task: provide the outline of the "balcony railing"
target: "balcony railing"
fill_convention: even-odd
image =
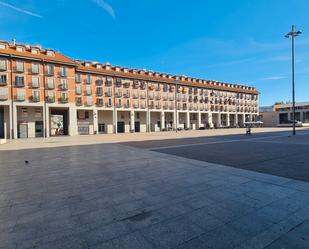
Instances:
[[[46,98],[46,102],[50,103],[54,103],[55,101],[55,97],[53,96],[47,96]]]
[[[40,96],[37,96],[35,95],[31,97],[32,102],[40,102]]]
[[[68,97],[64,96],[63,96],[61,97],[60,97],[59,101],[62,103],[68,103]]]

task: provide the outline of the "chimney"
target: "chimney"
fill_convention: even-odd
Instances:
[[[14,46],[16,45],[16,40],[15,37],[12,41]]]

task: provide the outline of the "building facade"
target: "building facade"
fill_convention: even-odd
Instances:
[[[77,60],[73,60],[60,53],[50,49],[43,49],[39,46],[31,46],[0,41],[0,138],[10,138],[45,137],[61,135],[96,134],[109,133],[138,132],[151,132],[175,129],[190,129],[232,127],[242,126],[245,121],[253,121],[258,116],[259,104],[259,94],[256,88],[247,86],[193,78],[185,76],[177,76],[145,70],[132,69],[93,62],[84,62]]]
[[[285,104],[276,104],[272,106],[266,107],[261,107],[260,110],[260,115],[261,119],[263,122],[264,126],[272,127],[276,126],[280,126],[291,125],[292,127],[293,113],[293,108],[292,103],[289,103]],[[309,126],[309,102],[299,102],[295,103],[295,120],[301,122],[303,127],[304,126]]]

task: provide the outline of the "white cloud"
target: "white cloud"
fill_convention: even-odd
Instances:
[[[103,9],[114,19],[116,19],[115,11],[114,11],[113,7],[104,0],[93,0],[93,2],[97,4],[97,5]]]
[[[44,17],[38,14],[24,9],[17,7],[5,2],[1,1],[0,0],[0,5],[2,5],[2,6],[10,8],[21,13],[22,13],[35,17],[39,18],[43,18]]]
[[[267,77],[260,79],[263,80],[278,80],[285,79],[288,77],[282,76],[269,76],[271,77]]]

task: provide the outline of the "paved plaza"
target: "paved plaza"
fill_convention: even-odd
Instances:
[[[279,132],[265,132],[247,137],[243,135],[230,134],[192,138],[130,142],[120,144],[110,143],[32,149],[26,150],[4,150],[0,152],[0,248],[126,248],[130,249],[141,248],[192,248],[197,249],[222,248],[292,248],[309,248],[309,184],[306,177],[300,182],[301,171],[307,176],[306,164],[309,138],[305,129],[295,138],[288,137],[288,132],[280,130]],[[283,178],[276,172],[286,168]],[[297,155],[300,159],[294,164]],[[257,165],[264,165],[258,170]],[[277,166],[282,162],[285,166]],[[268,164],[269,172],[265,171]]]

